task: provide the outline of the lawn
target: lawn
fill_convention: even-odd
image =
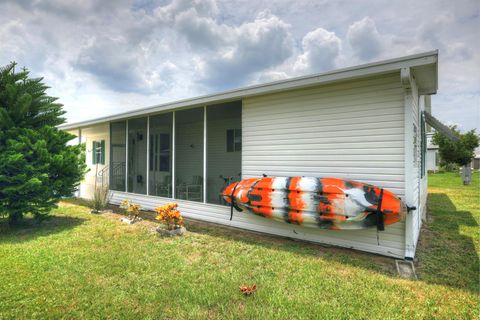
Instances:
[[[187,235],[180,238],[161,238],[152,234],[147,224],[125,225],[110,216],[92,215],[87,207],[66,202],[55,211],[52,217],[38,225],[31,222],[19,228],[12,229],[0,222],[0,319],[19,318],[73,318],[238,319],[363,319],[370,318],[395,319],[418,318],[479,318],[479,257],[480,245],[478,227],[480,216],[479,195],[479,174],[475,175],[473,185],[462,187],[459,175],[449,173],[430,176],[429,221],[423,231],[416,264],[419,281],[402,279],[396,275],[393,259],[336,248],[331,248],[199,223],[189,222]],[[248,298],[239,292],[239,285],[257,283],[258,291]]]

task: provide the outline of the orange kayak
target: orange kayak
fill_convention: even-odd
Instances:
[[[376,226],[380,230],[384,230],[384,225],[389,225],[403,220],[407,211],[407,207],[404,202],[391,191],[371,185],[358,182],[334,178],[296,177],[265,177],[261,178],[252,178],[233,183],[226,187],[222,194],[225,201],[240,211],[246,210],[263,217],[287,223],[317,228],[337,230],[348,229],[364,229]]]

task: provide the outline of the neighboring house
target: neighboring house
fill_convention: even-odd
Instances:
[[[95,188],[95,170],[98,169],[97,180],[109,177],[112,203],[117,204],[127,198],[147,209],[175,200],[185,217],[299,239],[361,250],[399,258],[414,258],[421,223],[426,211],[427,181],[425,162],[426,145],[424,111],[430,111],[430,95],[437,92],[437,51],[425,53],[302,77],[242,88],[196,98],[172,102],[92,120],[62,126],[62,128],[76,134],[87,147],[87,163],[91,169],[80,188],[80,197],[91,198]],[[418,208],[407,215],[406,221],[387,226],[384,232],[373,229],[349,231],[334,231],[308,228],[273,221],[242,212],[236,213],[230,222],[230,208],[224,204],[219,195],[224,185],[242,178],[259,177],[263,174],[274,176],[302,176],[335,177],[355,180],[376,185],[393,191],[409,205]]]
[[[479,170],[480,168],[480,147],[477,147],[475,150],[475,156],[473,160],[472,161],[472,168],[475,170]]]
[[[434,132],[428,132],[427,135],[427,153],[426,157],[427,161],[426,160],[427,166],[427,171],[431,171],[435,172],[439,170],[439,156],[438,149],[439,149],[438,145],[433,144],[432,140]]]
[[[439,149],[438,145],[433,144],[432,140],[434,132],[427,132],[427,156],[426,154],[427,162],[426,160],[427,166],[427,171],[431,171],[435,172],[440,169],[440,164]],[[474,151],[475,155],[471,163],[472,169],[476,170],[480,170],[480,147],[477,147]]]

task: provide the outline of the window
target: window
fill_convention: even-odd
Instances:
[[[210,106],[207,107],[207,181],[206,189],[207,188],[206,202],[216,204],[226,204],[221,195],[225,187],[236,181],[240,181],[241,177],[241,129],[230,129],[233,128],[241,128],[241,114],[242,106],[240,101]],[[225,147],[225,133],[227,133],[226,140],[227,144]]]
[[[171,198],[172,196],[172,167],[171,163],[172,159],[172,141],[173,119],[172,113],[168,113],[152,116],[151,116],[149,121],[150,125],[149,134],[150,134],[149,141],[149,194],[152,195]]]
[[[105,163],[105,140],[100,140],[102,141],[93,141],[92,144],[92,164],[99,164],[104,165]]]
[[[147,137],[146,133],[147,127],[147,117],[128,120],[128,171],[127,188],[128,192],[142,194],[146,194],[147,184],[146,178],[147,166]]]
[[[235,101],[213,105],[151,115],[147,117],[135,118],[124,121],[110,122],[110,190],[150,195],[160,197],[224,205],[221,194],[226,186],[241,179],[242,134],[241,125],[242,101]],[[93,150],[96,150],[93,161],[100,163],[105,162],[104,141],[95,141]]]
[[[127,122],[123,121],[111,123],[110,130],[110,175],[109,188],[112,190],[125,191],[125,181],[126,147],[126,123]]]
[[[226,140],[227,152],[236,152],[241,151],[242,145],[242,141],[241,137],[242,137],[241,129],[227,129],[226,133]]]
[[[150,134],[150,171],[170,172],[170,134],[160,134]]]
[[[203,182],[204,136],[204,107],[197,108],[179,111],[175,113],[175,198],[193,201],[203,202]]]

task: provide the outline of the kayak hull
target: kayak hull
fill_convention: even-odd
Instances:
[[[406,206],[395,194],[388,190],[371,185],[353,181],[334,178],[299,177],[264,177],[262,178],[252,178],[233,183],[225,188],[222,195],[226,202],[234,205],[237,210],[244,210],[263,217],[273,220],[315,228],[338,230],[365,229],[380,225],[389,225],[403,220],[407,211]]]

